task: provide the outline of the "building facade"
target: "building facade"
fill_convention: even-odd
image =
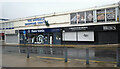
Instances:
[[[4,21],[8,21],[10,19],[0,18],[0,40],[3,41],[4,41],[5,35],[3,30],[2,29],[3,25],[2,22]]]
[[[120,23],[119,10],[120,12],[119,5],[117,4],[114,4],[110,5],[98,7],[82,10],[73,11],[69,12],[52,14],[47,15],[43,15],[32,17],[17,19],[13,20],[5,21],[1,23],[2,26],[1,31],[4,30],[5,32],[5,43],[8,44],[25,44],[23,43],[32,44],[70,44],[108,44],[119,44],[120,42]]]

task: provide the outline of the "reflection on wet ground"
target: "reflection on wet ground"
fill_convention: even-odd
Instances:
[[[116,60],[116,48],[91,48],[93,49],[89,49],[89,54],[90,60],[107,61],[115,62]],[[41,56],[45,57],[43,56],[50,57],[64,58],[65,53],[65,49],[62,47],[29,47],[29,50],[31,57],[32,55],[37,56]],[[86,50],[85,49],[77,48],[67,48],[68,56],[69,59],[85,59],[86,54]],[[3,54],[16,54],[14,53],[21,54],[26,54],[27,52],[27,47],[19,47],[21,46],[13,47],[15,46],[11,47],[12,46],[8,47],[10,46],[4,46],[3,49]]]

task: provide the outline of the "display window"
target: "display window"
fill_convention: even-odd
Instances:
[[[83,23],[85,23],[85,19],[84,12],[80,12],[77,14],[77,18],[78,24]]]
[[[74,13],[70,14],[71,25],[72,24],[77,24],[77,18],[76,13]]]
[[[116,18],[115,13],[115,8],[108,8],[110,9],[106,9],[106,17],[107,21],[115,21],[115,16]]]
[[[101,10],[97,10],[97,22],[105,22],[105,9],[99,9]]]
[[[44,35],[40,33],[35,33],[37,34],[33,33],[35,34],[28,34],[26,35],[27,41],[27,43],[39,44],[43,44],[44,42]]]
[[[93,11],[90,11],[86,12],[86,23],[92,23],[93,21]]]

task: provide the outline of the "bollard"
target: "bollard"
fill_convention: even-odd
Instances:
[[[29,47],[27,47],[27,58],[29,58]]]
[[[117,67],[120,67],[120,48],[117,48],[116,53],[117,65]]]
[[[89,65],[89,50],[90,49],[86,48],[86,65]]]
[[[65,47],[65,62],[69,61],[68,60],[67,55],[68,54],[67,51],[67,47]]]

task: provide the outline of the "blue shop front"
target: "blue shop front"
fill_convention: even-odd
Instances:
[[[23,43],[28,44],[61,44],[61,39],[62,35],[61,30],[62,29],[56,28],[52,29],[35,29],[21,30],[19,31],[20,35],[20,44],[25,44]]]

